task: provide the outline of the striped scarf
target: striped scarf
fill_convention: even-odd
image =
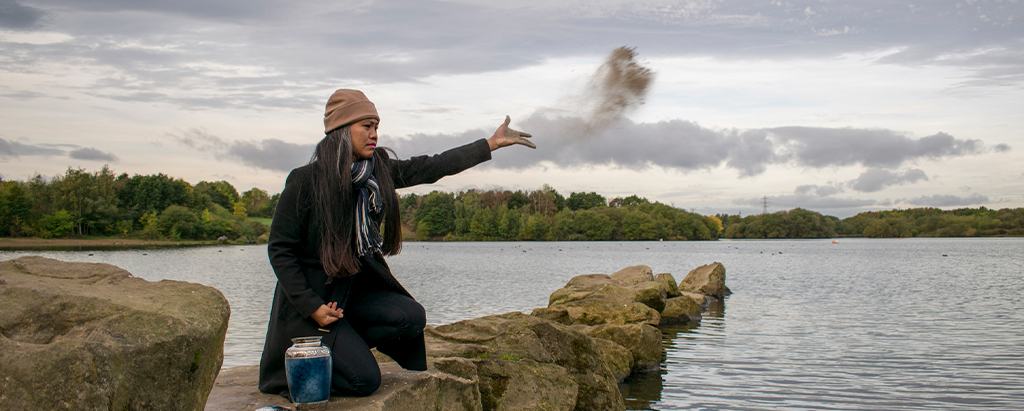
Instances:
[[[373,174],[376,159],[372,158],[353,162],[351,172],[354,189],[358,190],[355,209],[355,219],[357,247],[358,256],[362,257],[373,250],[379,250],[383,242],[377,223],[383,206],[378,184]]]

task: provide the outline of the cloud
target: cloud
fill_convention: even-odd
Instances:
[[[35,26],[44,13],[40,10],[30,6],[23,5],[13,0],[0,0],[0,27],[18,29],[25,29]]]
[[[925,181],[929,180],[927,176],[921,169],[910,169],[901,173],[877,168],[870,168],[865,171],[856,179],[849,181],[850,188],[862,192],[876,192],[890,186],[914,183],[921,180]]]
[[[980,153],[984,150],[982,140],[972,139],[961,140],[942,132],[918,139],[914,139],[892,130],[879,129],[831,128],[805,127],[782,127],[765,130],[771,137],[782,145],[788,156],[795,158],[800,164],[814,167],[843,166],[860,164],[871,167],[895,168],[906,162],[921,158],[939,159],[945,157],[956,157]]]
[[[909,199],[898,200],[898,202],[919,206],[930,207],[948,207],[967,206],[985,204],[989,202],[989,197],[975,193],[964,197],[953,195],[939,195],[925,196]]]
[[[307,96],[339,84],[421,81],[432,76],[504,71],[540,64],[551,59],[600,55],[621,44],[639,45],[642,52],[654,56],[690,56],[748,60],[833,57],[891,50],[878,62],[906,66],[937,65],[967,69],[966,86],[1012,85],[1024,81],[1024,49],[1019,47],[1020,23],[1012,19],[1022,14],[1024,2],[977,3],[966,9],[951,3],[912,9],[905,3],[878,0],[836,4],[815,2],[810,9],[800,2],[774,2],[697,0],[682,2],[632,0],[502,3],[468,0],[447,1],[413,0],[345,2],[206,1],[40,0],[48,13],[12,0],[0,0],[0,26],[27,28],[37,26],[69,35],[69,40],[51,44],[16,44],[0,42],[0,70],[35,70],[50,62],[63,67],[69,62],[104,73],[105,79],[90,87],[95,95],[128,101],[161,101],[192,109],[232,107],[309,107]]]
[[[313,151],[313,145],[294,144],[275,139],[266,139],[259,142],[233,142],[222,156],[235,159],[246,165],[254,167],[277,171],[288,171],[308,163]]]
[[[731,129],[719,130],[705,128],[694,122],[679,119],[649,123],[636,123],[624,118],[604,130],[584,138],[577,137],[578,130],[586,129],[589,120],[579,117],[548,117],[538,112],[513,127],[533,134],[538,150],[508,150],[492,162],[492,167],[522,169],[547,161],[563,167],[610,165],[639,170],[654,166],[686,171],[715,168],[721,165],[737,170],[742,177],[763,174],[769,165],[788,164],[813,168],[859,165],[875,168],[895,168],[912,161],[968,156],[984,152],[984,142],[974,139],[961,139],[942,133],[916,139],[894,130],[848,128],[788,127],[741,130]],[[451,134],[418,134],[402,139],[384,137],[381,144],[393,146],[400,156],[434,152],[490,135],[485,129]],[[923,174],[918,170],[886,184],[890,185],[920,180]],[[867,189],[874,187],[869,175],[859,187]]]
[[[802,185],[795,188],[794,193],[798,195],[813,195],[819,197],[825,197],[844,192],[842,183],[836,183],[838,184],[822,185],[824,186],[816,185]]]
[[[70,158],[75,159],[84,160],[101,161],[114,163],[118,162],[117,156],[112,153],[101,151],[92,147],[86,147],[70,151],[68,154]]]
[[[227,142],[201,128],[190,128],[192,129],[166,134],[173,140],[184,146],[197,151],[213,154],[215,158],[222,160],[230,160],[252,167],[275,171],[288,171],[307,163],[312,156],[314,145],[310,144],[295,144],[276,139],[266,139],[259,141],[239,141]]]
[[[1011,151],[1011,147],[1003,142],[992,147],[993,151],[999,153],[1003,153]]]
[[[66,151],[56,148],[50,147],[43,145],[24,144],[17,141],[11,141],[0,138],[0,158],[8,158],[24,156],[49,156],[64,155]]]

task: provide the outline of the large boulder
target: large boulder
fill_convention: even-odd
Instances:
[[[632,302],[624,304],[599,298],[590,298],[556,305],[545,308],[537,308],[532,311],[532,315],[567,325],[580,324],[584,325],[645,323],[655,325],[660,324],[660,315],[658,311],[642,303]]]
[[[202,410],[222,363],[224,342],[230,310],[227,301],[217,289],[197,284],[166,280],[155,283],[132,277],[128,271],[107,264],[71,263],[38,257],[23,257],[0,263],[0,376],[0,409],[147,410]]]
[[[702,320],[702,306],[690,296],[685,295],[668,299],[666,303],[666,307],[661,314],[660,325],[670,325],[681,324],[691,322],[698,322]],[[707,300],[701,296],[702,302]]]
[[[478,384],[481,396],[482,409],[507,411],[518,410],[575,410],[578,394],[578,385],[565,368],[552,364],[543,364],[532,360],[468,359],[457,357],[430,358],[430,368],[470,380]]]
[[[660,312],[664,309],[668,290],[666,285],[656,281],[648,281],[632,285],[628,288],[633,292],[633,301],[639,302],[652,308]]]
[[[572,328],[598,340],[609,340],[624,348],[631,355],[632,372],[647,372],[658,370],[664,354],[661,331],[657,328],[647,324],[627,324],[623,325],[611,324],[601,324],[603,325],[589,326],[576,325]]]
[[[564,368],[578,386],[578,394],[574,410],[624,410],[623,400],[617,388],[615,377],[602,358],[600,349],[596,346],[593,339],[564,325],[533,316],[514,312],[506,314],[487,316],[425,329],[428,356],[438,359],[445,357],[459,357],[476,360],[504,360],[521,362],[525,360],[542,364],[553,364]],[[503,404],[507,390],[489,390],[482,388],[481,392],[484,403]],[[482,385],[487,371],[501,376],[496,370],[511,366],[505,363],[483,367],[478,362],[477,369]],[[503,395],[498,398],[495,393]]]
[[[700,266],[689,272],[680,284],[679,288],[683,291],[693,292],[712,296],[718,299],[722,299],[725,296],[732,293],[725,284],[726,278],[726,271],[724,267],[721,263],[715,262],[714,263]]]
[[[634,364],[633,355],[628,349],[613,341],[601,338],[592,338],[601,357],[612,373],[616,381],[621,382],[633,372]],[[588,326],[573,326],[574,330],[578,327],[589,328]]]
[[[658,282],[664,285],[666,292],[667,298],[677,297],[681,295],[681,292],[678,287],[678,283],[673,276],[669,273],[661,273],[654,276],[654,281]]]
[[[569,283],[564,287],[554,291],[549,298],[549,306],[592,298],[601,298],[611,301],[625,304],[636,300],[636,292],[632,290],[617,284],[602,284],[595,281],[591,283],[578,282],[575,284]]]
[[[610,277],[614,282],[623,287],[628,287],[645,282],[654,281],[654,277],[652,274],[652,270],[649,266],[643,265],[637,265],[624,268],[612,274]]]

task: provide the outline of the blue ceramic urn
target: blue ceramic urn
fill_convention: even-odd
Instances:
[[[325,409],[330,395],[332,369],[331,352],[328,347],[321,345],[321,336],[292,338],[293,345],[287,349],[285,356],[285,366],[290,395],[296,410],[316,410]]]

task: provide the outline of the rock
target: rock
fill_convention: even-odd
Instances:
[[[681,295],[677,282],[671,274],[667,273],[662,273],[654,276],[654,281],[661,283],[665,286],[666,294],[667,298],[677,297]]]
[[[107,264],[70,263],[39,257],[23,257],[0,263],[0,326],[0,409],[151,410],[202,409],[222,363],[224,341],[230,310],[226,299],[214,288],[192,283],[165,280],[155,283],[132,277],[127,271]]]
[[[665,300],[667,296],[667,287],[662,283],[654,281],[649,281],[636,284],[628,288],[633,292],[633,300],[648,306],[660,312],[665,308]]]
[[[614,282],[621,286],[626,287],[650,281],[654,281],[651,268],[645,265],[639,265],[627,267],[612,274],[610,277]]]
[[[666,303],[666,307],[661,314],[660,325],[665,325],[680,324],[690,322],[698,322],[702,320],[701,314],[702,308],[691,296],[682,296],[668,299]]]
[[[549,306],[592,298],[600,298],[619,303],[625,304],[636,300],[636,291],[614,284],[597,284],[589,285],[577,284],[574,286],[567,284],[567,286],[554,291],[549,298]]]
[[[707,309],[708,305],[719,300],[714,297],[698,293],[688,292],[681,292],[681,295],[689,297],[698,303],[698,304],[702,310]]]
[[[621,382],[633,372],[634,364],[633,356],[628,349],[617,343],[603,338],[592,338],[600,354],[602,359],[609,368],[617,382]],[[573,329],[584,328],[591,328],[587,326],[578,325],[572,327]]]
[[[628,324],[624,325],[608,324],[594,326],[573,326],[572,328],[596,339],[602,339],[611,341],[627,350],[632,359],[632,367],[631,372],[646,372],[658,370],[664,355],[661,330],[648,324]]]
[[[430,366],[434,369],[474,381],[479,385],[483,410],[532,410],[536,409],[555,410],[574,410],[578,394],[578,385],[565,368],[552,364],[543,364],[532,360],[468,359],[456,357],[430,358]]]
[[[578,394],[574,410],[623,410],[624,405],[611,370],[604,362],[593,339],[564,325],[533,316],[513,312],[505,314],[488,316],[425,329],[428,356],[437,358],[446,357],[461,357],[473,360],[505,360],[518,361],[529,360],[542,364],[554,364],[565,369],[578,386]],[[489,404],[505,403],[501,398],[487,398]],[[482,382],[485,376],[477,362],[478,371]],[[492,389],[491,393],[500,392]]]
[[[660,315],[658,311],[641,303],[633,302],[626,304],[622,304],[599,298],[590,298],[533,310],[532,315],[567,325],[581,324],[586,325],[645,323],[655,325],[660,324]]]
[[[436,370],[420,372],[403,370],[394,362],[380,364],[383,379],[380,388],[368,397],[330,397],[326,411],[428,411],[443,410],[482,411],[480,393],[477,382]],[[253,410],[267,406],[293,407],[291,403],[280,395],[264,394],[258,391],[258,365],[225,369],[218,376],[205,408],[210,411],[233,410]]]
[[[700,266],[689,272],[680,284],[679,288],[683,291],[694,292],[711,296],[720,299],[732,293],[725,284],[726,278],[726,271],[724,267],[721,263],[715,262],[714,263]]]
[[[484,410],[508,411],[519,410],[527,411],[534,410],[575,410],[578,399],[579,386],[565,368],[554,364],[544,364],[531,360],[502,360],[474,360],[478,371],[482,405]]]

